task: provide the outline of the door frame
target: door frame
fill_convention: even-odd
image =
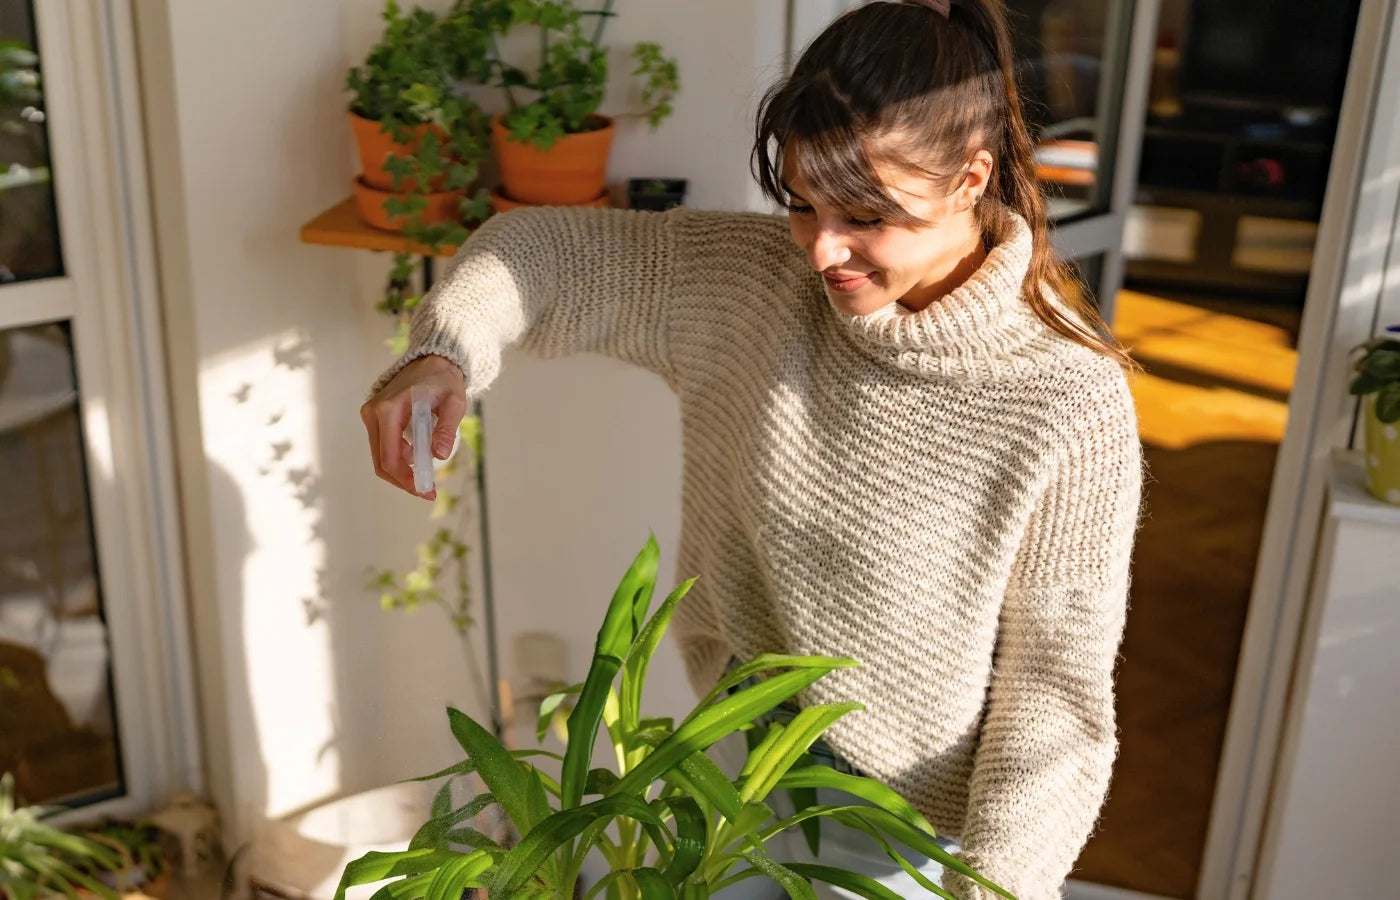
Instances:
[[[1284,741],[1286,702],[1300,650],[1299,639],[1308,600],[1332,450],[1349,445],[1356,404],[1348,395],[1346,360],[1352,347],[1374,333],[1385,290],[1391,292],[1390,310],[1400,313],[1400,279],[1385,269],[1400,192],[1400,13],[1400,0],[1362,0],[1316,243],[1318,249],[1308,284],[1286,431],[1277,457],[1196,896],[1213,900],[1244,900],[1252,896],[1254,877],[1268,829],[1269,804]]]
[[[65,274],[3,288],[0,328],[67,320],[71,322],[95,551],[107,629],[124,795],[54,817],[57,823],[103,815],[133,815],[165,802],[177,788],[202,789],[204,776],[193,689],[165,371],[145,175],[128,0],[95,4],[77,0],[35,0],[33,6]]]

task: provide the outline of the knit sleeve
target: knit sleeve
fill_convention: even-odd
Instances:
[[[592,208],[542,207],[514,210],[491,218],[460,247],[443,276],[427,294],[412,320],[407,351],[374,385],[375,393],[412,360],[435,353],[456,363],[465,372],[468,395],[481,394],[499,374],[502,350],[513,345],[539,356],[552,357],[587,351],[602,353],[669,377],[667,318],[676,219],[686,211],[658,213]]]
[[[1130,559],[1137,523],[1142,480],[1141,449],[1126,379],[1114,372],[1115,391],[1084,391],[1068,413],[1075,426],[1023,541],[1001,613],[996,658],[982,730],[976,753],[962,838],[964,860],[978,872],[1022,900],[1056,899],[1100,813],[1117,750],[1112,676],[1126,614]],[[950,871],[944,885],[960,900],[991,900],[997,895]]]

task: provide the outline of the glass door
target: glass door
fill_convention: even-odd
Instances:
[[[74,357],[74,282],[66,276],[56,186],[69,173],[54,165],[45,99],[45,61],[41,56],[32,2],[0,6],[0,469],[6,473],[0,484],[0,769],[15,775],[17,792],[28,802],[78,804],[125,794],[115,700],[111,685],[107,615],[94,547],[80,396]]]
[[[174,785],[158,775],[175,767],[167,708],[187,705],[169,687],[164,666],[180,664],[178,646],[166,641],[158,623],[171,596],[154,572],[163,545],[151,523],[159,503],[142,460],[158,454],[159,430],[150,430],[150,396],[132,389],[131,359],[149,356],[150,348],[133,345],[124,318],[131,293],[117,235],[132,227],[116,210],[110,120],[104,113],[111,72],[75,48],[98,46],[104,21],[91,4],[18,0],[0,4],[0,472],[0,730],[0,772],[12,773],[21,802],[118,813],[160,800]]]
[[[1114,298],[1122,281],[1124,232],[1133,198],[1152,55],[1158,0],[1008,0],[1026,114],[1036,142],[1037,173],[1045,188],[1055,244],[1064,257],[1075,262],[1108,321],[1112,322]],[[836,16],[866,0],[794,0],[789,4],[788,63]]]

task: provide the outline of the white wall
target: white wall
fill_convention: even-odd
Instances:
[[[262,822],[325,798],[415,774],[456,758],[441,712],[448,702],[473,710],[455,637],[425,610],[412,619],[384,614],[362,586],[365,566],[409,563],[413,541],[426,532],[425,507],[372,478],[356,412],[366,385],[384,362],[385,323],[372,311],[384,262],[355,251],[304,246],[296,238],[301,223],[347,194],[353,171],[342,78],[378,35],[378,0],[303,0],[136,3],[186,530],[210,783],[235,839],[251,837]],[[502,645],[518,630],[550,629],[569,639],[571,670],[583,666],[602,605],[629,558],[653,528],[671,560],[678,524],[679,425],[675,403],[658,381],[597,358],[544,363],[514,359],[488,402],[488,456]],[[615,46],[653,38],[680,58],[683,87],[675,116],[653,135],[635,121],[622,124],[609,174],[689,177],[694,204],[735,208],[758,203],[747,174],[748,111],[781,41],[782,3],[622,0],[610,36]],[[659,670],[656,702],[680,703],[686,692],[673,661]],[[613,68],[621,85],[630,67],[620,53]],[[627,93],[618,88],[604,109],[617,112]]]

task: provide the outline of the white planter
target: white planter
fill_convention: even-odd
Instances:
[[[249,874],[272,887],[286,891],[289,895],[328,900],[333,897],[345,865],[371,851],[393,852],[405,850],[416,830],[428,819],[431,807],[432,786],[420,783],[390,785],[332,801],[283,820],[270,823],[252,849]],[[347,894],[347,900],[363,900],[373,894],[377,885],[354,887]]]

